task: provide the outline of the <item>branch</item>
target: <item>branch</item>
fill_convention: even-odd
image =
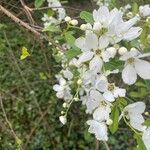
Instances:
[[[57,47],[61,50],[64,51],[64,50],[59,44],[55,43],[55,41],[51,38],[46,35],[43,35],[34,28],[29,25],[28,23],[24,22],[20,19],[18,18],[14,15],[1,5],[0,6],[0,11],[1,11],[15,22],[19,25],[22,26],[32,32],[38,37],[40,38],[41,36],[41,38],[47,40],[45,41],[51,42],[53,46]]]

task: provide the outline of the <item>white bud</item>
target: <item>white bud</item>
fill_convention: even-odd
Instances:
[[[121,47],[120,49],[119,47],[118,53],[121,55],[125,54],[127,52],[127,48],[123,47]]]
[[[74,99],[75,101],[79,101],[79,98],[75,97]]]
[[[112,119],[107,119],[106,124],[108,125],[112,125],[113,122]]]
[[[133,47],[134,48],[129,49],[132,51],[137,51],[137,49]]]
[[[71,21],[71,17],[67,16],[66,16],[64,20],[67,22],[70,22]]]
[[[54,42],[58,44],[60,42],[58,40],[54,40],[56,41]]]
[[[112,58],[115,56],[117,51],[116,48],[112,47],[108,47],[110,48],[107,48],[107,50],[110,54]]]
[[[147,112],[143,113],[147,116],[149,116],[149,112]]]
[[[86,24],[82,24],[80,27],[81,30],[85,31],[87,28]]]
[[[81,85],[82,84],[82,80],[80,78],[77,82],[78,85]]]
[[[78,23],[78,21],[74,19],[69,22],[69,23],[73,25],[74,26],[76,26]]]
[[[64,113],[64,111],[61,111],[62,116]]]
[[[63,103],[63,108],[65,108],[69,105],[67,103]]]
[[[64,125],[66,124],[67,120],[66,116],[60,116],[59,118],[60,122]]]
[[[133,13],[131,12],[130,12],[126,14],[128,16],[126,17],[132,18],[133,17]]]

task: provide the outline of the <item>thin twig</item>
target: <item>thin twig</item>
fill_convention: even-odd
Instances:
[[[8,119],[6,112],[4,107],[1,93],[0,94],[0,103],[1,107],[5,120],[6,121],[8,125],[15,140],[15,141],[19,139],[18,137],[13,129],[12,125]],[[23,150],[22,146],[20,144],[18,145],[21,150]]]
[[[102,142],[104,143],[106,150],[110,150],[110,149],[106,141]]]
[[[61,50],[64,51],[64,50],[60,45],[55,42],[55,40],[54,40],[48,36],[46,35],[44,35],[39,32],[34,28],[29,25],[29,24],[24,22],[20,19],[18,18],[2,6],[0,4],[0,11],[1,11],[6,15],[9,17],[15,22],[19,25],[20,25],[32,32],[38,37],[44,39],[49,42],[51,42],[53,46],[57,47]]]
[[[96,138],[95,149],[95,150],[99,150],[99,146],[100,144],[98,140]]]

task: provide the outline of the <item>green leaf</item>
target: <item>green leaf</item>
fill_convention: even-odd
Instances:
[[[52,9],[48,9],[47,14],[49,17],[54,15],[55,13]]]
[[[42,72],[39,72],[39,76],[41,80],[47,80],[47,79],[46,75]]]
[[[143,142],[142,138],[140,138],[142,137],[136,134],[134,134],[134,138],[136,139],[138,145],[137,146],[136,150],[147,150],[144,143]]]
[[[38,7],[42,6],[42,4],[46,1],[44,0],[35,0],[35,3],[34,4],[36,8],[40,8]]]
[[[21,49],[22,53],[20,57],[21,61],[22,60],[28,57],[29,55],[30,57],[30,55],[27,48],[25,47],[24,47]]]
[[[45,31],[54,32],[60,32],[61,31],[59,27],[54,25],[50,25],[42,30],[45,32]]]
[[[113,135],[117,130],[118,129],[119,117],[119,110],[117,106],[115,105],[112,110],[111,117],[111,118],[113,121],[112,125],[109,127],[110,130]]]
[[[74,36],[73,37],[72,32],[66,32],[65,34],[65,38],[67,42],[72,48],[77,49],[78,49],[75,45],[75,40],[76,40]]]
[[[80,14],[80,18],[83,19],[88,23],[94,23],[93,15],[89,12],[85,11],[82,11]]]
[[[150,126],[150,119],[149,119],[145,120],[145,122],[143,124],[143,125]]]
[[[65,54],[68,59],[71,59],[75,57],[80,54],[81,54],[81,53],[80,49],[72,49],[68,50]]]

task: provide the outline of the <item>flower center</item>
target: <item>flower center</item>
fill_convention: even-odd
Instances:
[[[101,36],[105,34],[108,30],[107,28],[102,27],[97,33],[98,36]]]
[[[98,50],[95,50],[96,55],[100,55],[101,54],[101,50],[100,49],[96,49]]]
[[[115,87],[114,84],[109,84],[108,86],[108,90],[111,91],[113,91]]]
[[[105,101],[101,101],[100,104],[100,106],[107,106],[107,103]]]
[[[134,58],[129,58],[127,61],[128,64],[133,64],[134,62]]]

